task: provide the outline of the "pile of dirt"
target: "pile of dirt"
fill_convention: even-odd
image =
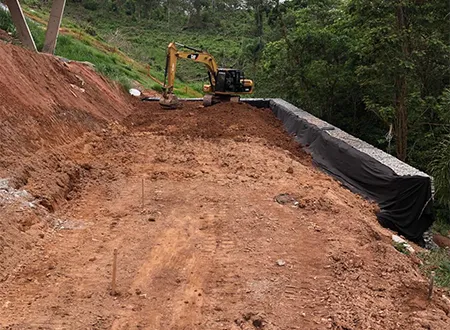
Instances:
[[[261,139],[265,145],[282,148],[290,152],[294,155],[309,162],[309,157],[295,140],[285,132],[280,121],[276,119],[270,109],[256,109],[247,104],[230,103],[218,104],[213,107],[203,107],[200,102],[185,102],[182,108],[175,111],[164,110],[155,102],[141,102],[135,104],[137,109],[124,120],[124,124],[128,127],[138,131],[142,130],[160,135],[182,139],[231,139],[237,142],[244,142],[251,139]]]
[[[427,300],[427,279],[421,275],[416,259],[400,253],[391,244],[391,231],[379,227],[374,214],[375,206],[345,189],[336,181],[313,167],[310,159],[284,130],[268,109],[258,109],[242,104],[220,104],[206,109],[195,103],[187,103],[180,111],[164,111],[155,103],[136,103],[89,69],[77,64],[66,65],[53,57],[34,54],[9,46],[0,46],[0,55],[7,57],[0,70],[10,75],[0,77],[0,162],[2,166],[0,184],[0,307],[0,323],[10,329],[267,329],[361,329],[445,329],[450,327],[448,292],[437,288],[432,300]],[[117,248],[117,296],[110,296],[113,252]],[[34,97],[25,98],[27,88]]]

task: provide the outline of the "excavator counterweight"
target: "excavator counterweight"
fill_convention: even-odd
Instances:
[[[207,52],[180,44],[172,42],[168,46],[166,62],[164,86],[163,87],[163,94],[160,100],[160,105],[168,109],[175,109],[181,106],[179,99],[174,93],[174,85],[177,61],[179,58],[188,59],[204,64],[207,67],[210,84],[203,87],[203,90],[206,94],[203,100],[204,106],[209,106],[216,103],[223,102],[239,102],[241,94],[251,94],[253,91],[253,81],[249,79],[245,79],[243,72],[239,70],[227,68],[219,68],[212,55]],[[179,51],[177,47],[188,49],[190,51]]]

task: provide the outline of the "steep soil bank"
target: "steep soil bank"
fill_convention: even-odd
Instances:
[[[0,203],[2,218],[0,224],[2,235],[0,242],[0,278],[6,278],[20,255],[29,252],[39,239],[40,230],[48,225],[46,221],[42,221],[47,211],[53,211],[57,203],[64,201],[76,193],[77,184],[86,171],[82,164],[78,164],[69,159],[61,147],[68,148],[70,144],[100,130],[130,114],[132,108],[129,104],[129,97],[117,86],[96,74],[91,68],[77,63],[65,63],[52,56],[34,53],[13,45],[0,43]],[[26,229],[31,235],[24,235]]]
[[[56,200],[65,198],[82,171],[80,167],[65,159],[65,155],[58,151],[59,146],[65,146],[89,132],[95,132],[113,122],[121,119],[131,112],[130,99],[120,88],[93,72],[91,68],[78,63],[66,63],[52,56],[37,54],[15,46],[0,44],[0,155],[0,178],[9,178],[9,184],[16,189],[26,186],[33,195],[42,197],[44,203],[51,209]],[[51,176],[55,182],[53,186],[43,186],[41,180],[44,176]],[[61,186],[65,187],[60,194]]]
[[[72,142],[86,132],[94,131],[112,121],[119,120],[130,113],[131,108],[128,102],[128,98],[121,89],[99,76],[88,67],[77,63],[65,63],[52,56],[34,53],[16,46],[0,44],[0,152],[2,156],[2,169],[18,164],[23,156],[27,157],[44,148],[48,148]],[[0,176],[5,174],[0,172]]]

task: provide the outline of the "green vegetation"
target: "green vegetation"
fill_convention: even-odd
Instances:
[[[438,213],[437,218],[433,225],[433,231],[440,234],[444,236],[448,236],[450,232],[450,223],[449,223],[444,215]]]
[[[396,250],[406,255],[409,255],[410,253],[410,252],[407,248],[407,243],[403,243],[393,242],[393,245]]]
[[[248,60],[245,55],[245,48],[252,43],[252,37],[241,32],[249,29],[247,13],[229,10],[218,22],[220,26],[216,26],[211,21],[216,14],[208,11],[202,14],[202,19],[194,20],[175,10],[169,12],[169,18],[166,16],[167,12],[166,8],[156,6],[152,11],[146,11],[135,2],[125,2],[120,5],[113,1],[106,1],[96,10],[87,10],[84,2],[72,4],[67,7],[66,14],[71,20],[81,26],[89,26],[101,40],[113,45],[139,62],[149,66],[152,74],[159,75],[164,71],[166,51],[169,42],[176,41],[197,48],[204,49],[212,53],[220,66],[247,69]],[[181,60],[178,65],[177,77],[181,83],[185,83],[201,94],[203,84],[209,82],[203,65]],[[217,33],[221,25],[227,33]],[[234,18],[229,20],[224,18],[228,14]],[[183,90],[185,86],[178,84],[179,89]]]
[[[421,269],[430,277],[431,271],[435,271],[435,282],[438,286],[450,288],[450,258],[448,249],[439,249],[435,251],[428,251],[419,255],[424,263]]]
[[[15,33],[15,28],[10,15],[9,14],[9,13],[3,10],[0,10],[0,29],[1,29],[7,32],[14,33]]]

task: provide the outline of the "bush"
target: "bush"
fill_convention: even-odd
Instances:
[[[94,0],[87,0],[83,1],[83,7],[88,10],[95,11],[98,9],[98,3]]]
[[[87,25],[83,27],[83,30],[88,34],[95,37],[96,35],[97,37],[97,33],[96,31],[91,25]]]
[[[12,20],[11,16],[9,12],[2,9],[0,9],[0,29],[11,33],[15,33],[15,27]]]

